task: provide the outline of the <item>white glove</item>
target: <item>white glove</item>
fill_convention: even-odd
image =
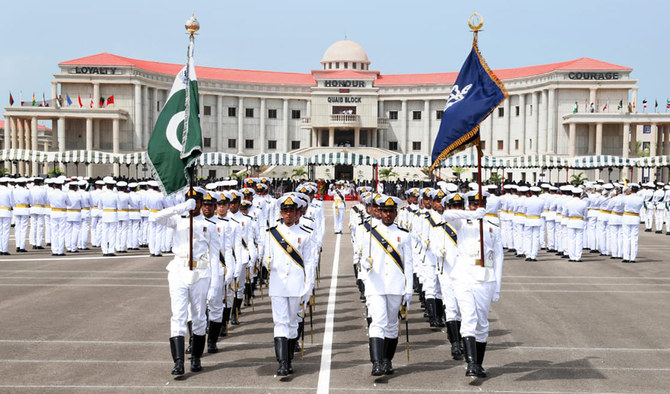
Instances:
[[[410,292],[409,294],[405,294],[403,300],[403,305],[405,305],[407,312],[409,312],[409,308],[412,297],[412,295]]]
[[[476,219],[480,219],[484,218],[486,210],[484,209],[486,208],[478,208],[475,210],[476,218]]]
[[[498,302],[500,298],[500,294],[499,292],[495,292],[494,296],[493,297],[492,302]]]
[[[370,270],[371,266],[371,263],[369,259],[367,258],[361,258],[360,261],[361,267],[366,270]]]
[[[301,295],[301,297],[303,301],[307,300],[308,301],[312,293],[313,287],[313,285],[311,284],[307,284],[305,290]]]
[[[178,206],[179,207],[178,211],[181,213],[189,211],[195,209],[196,203],[197,202],[193,199],[188,199],[183,203]]]
[[[311,297],[311,291],[310,291],[302,297],[302,303],[307,307]]]

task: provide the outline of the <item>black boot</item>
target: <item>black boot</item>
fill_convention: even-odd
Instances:
[[[193,340],[191,358],[191,372],[198,372],[202,370],[200,359],[204,351],[206,339],[205,335],[193,335]]]
[[[485,378],[487,376],[486,371],[483,367],[483,362],[487,343],[485,342],[476,342],[477,364],[478,367],[477,376],[481,378]]]
[[[239,319],[240,307],[242,303],[243,300],[239,298],[235,298],[233,304],[233,306],[231,314],[231,324],[235,325],[239,325],[240,324]]]
[[[372,318],[371,317],[366,317],[367,326],[368,330],[371,324],[372,320]]]
[[[384,375],[391,375],[395,373],[392,366],[392,360],[394,356],[397,346],[398,342],[398,338],[384,338],[383,359],[383,367]]]
[[[298,323],[297,338],[301,338],[302,333],[304,332],[304,322],[302,321]],[[298,340],[296,340],[295,339],[293,348],[289,347],[289,349],[291,349],[295,352],[299,352],[301,351],[300,344]]]
[[[251,289],[250,291],[251,284],[249,283],[245,283],[244,294],[244,306],[251,306]]]
[[[231,308],[224,308],[223,315],[222,327],[221,328],[220,337],[226,337],[227,335],[227,326],[230,319],[231,312]]]
[[[192,341],[193,337],[192,332],[192,321],[188,321],[187,323],[188,333],[189,335],[188,346],[185,351],[186,354],[191,354],[192,348]]]
[[[428,298],[430,299],[426,299],[426,311],[428,312],[429,316],[429,321],[430,327],[439,327],[437,319],[437,315],[438,313],[436,305],[436,300],[433,298]]]
[[[446,323],[448,338],[451,345],[451,355],[454,360],[463,360],[463,350],[457,321],[448,321]]]
[[[365,287],[364,283],[361,279],[357,279],[357,286],[360,294],[359,299],[361,300],[365,300]]]
[[[292,339],[288,339],[288,362],[287,364],[288,374],[293,374],[294,372],[292,365],[293,358],[296,351],[299,351],[299,340],[300,336],[297,337]]]
[[[184,351],[184,344],[185,340],[183,336],[176,336],[170,338],[170,345],[172,357],[174,362],[174,366],[171,372],[172,375],[184,375],[184,358],[185,360]]]
[[[419,286],[419,299],[421,308],[426,308],[426,304],[425,303],[426,301],[425,296],[425,292],[422,290],[423,286],[421,283]]]
[[[215,322],[211,321],[209,327],[208,337],[207,344],[207,353],[217,353],[218,351],[217,345],[217,341],[219,337],[222,325],[222,322]]]
[[[466,337],[463,337],[464,346],[465,354],[465,359],[467,363],[466,376],[475,377],[477,376],[478,370],[477,352],[476,345],[476,341],[474,336],[470,336]]]
[[[383,362],[384,338],[372,337],[370,339],[369,337],[370,356],[372,363],[372,367],[371,376],[380,376],[384,374]]]
[[[275,337],[274,340],[276,358],[279,364],[277,372],[277,376],[286,376],[289,374],[288,369],[288,341],[286,337]]]
[[[446,327],[445,318],[445,310],[444,306],[443,301],[442,299],[435,299],[436,307],[436,311],[435,311],[437,326],[440,327]]]

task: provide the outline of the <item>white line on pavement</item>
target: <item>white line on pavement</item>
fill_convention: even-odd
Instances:
[[[331,284],[329,293],[328,304],[323,341],[320,369],[318,379],[317,393],[322,394],[329,393],[330,379],[330,374],[332,351],[333,329],[335,312],[338,272],[341,236],[339,233],[336,239],[331,279]]]
[[[147,277],[141,278],[124,277],[114,276],[99,277],[76,276],[60,276],[56,277],[52,276],[10,276],[6,277],[0,278],[0,280],[20,279],[27,280],[46,280],[44,279],[53,280],[127,280],[131,281],[142,280],[153,281],[160,280],[165,281],[166,277],[154,278]]]
[[[641,291],[633,290],[564,290],[556,289],[558,290],[535,289],[503,289],[502,292],[505,293],[526,293],[530,292],[537,293],[614,293],[637,294],[666,294],[670,293],[670,291],[660,290]]]
[[[144,288],[148,287],[163,288],[167,288],[169,284],[165,283],[164,285],[151,285],[117,284],[79,284],[71,283],[49,284],[20,283],[2,283],[0,287],[137,287]]]
[[[100,256],[92,256],[70,257],[71,255],[64,256],[60,256],[61,258],[55,256],[42,258],[10,259],[3,260],[7,263],[16,262],[40,262],[42,261],[57,262],[55,261],[64,262],[76,260],[100,260],[117,259],[146,258],[150,258],[150,255],[142,254],[128,254],[130,255],[104,257]],[[173,254],[163,254],[163,257],[168,256],[173,256]]]

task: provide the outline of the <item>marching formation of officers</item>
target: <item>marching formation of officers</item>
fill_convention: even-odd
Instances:
[[[303,348],[297,341],[304,338],[305,307],[311,311],[315,279],[317,274],[324,231],[324,218],[322,202],[314,199],[317,184],[307,183],[299,185],[295,192],[287,193],[277,199],[269,196],[267,179],[247,179],[245,188],[238,190],[225,190],[228,185],[224,183],[214,183],[184,191],[184,201],[159,211],[153,217],[153,221],[174,233],[173,258],[167,266],[172,310],[170,346],[174,364],[172,375],[183,375],[185,354],[190,353],[190,371],[195,372],[202,370],[200,359],[207,343],[207,353],[218,353],[217,342],[220,336],[227,336],[227,323],[238,324],[242,302],[253,307],[254,291],[269,282],[267,291],[271,301],[274,326],[274,348],[278,363],[277,376],[286,376],[293,373],[293,360],[295,352]],[[191,220],[193,231],[193,248],[189,253],[189,230]]]
[[[491,303],[499,300],[502,275],[503,255],[500,227],[486,218],[487,194],[480,195],[476,192],[460,193],[455,184],[443,184],[438,188],[411,189],[406,192],[407,204],[403,207],[401,199],[372,192],[366,188],[359,188],[360,205],[351,208],[350,225],[354,250],[353,263],[359,289],[366,304],[366,315],[369,328],[369,345],[373,376],[393,374],[392,360],[398,343],[399,327],[399,310],[406,320],[413,293],[417,292],[431,327],[446,327],[454,359],[464,359],[467,363],[466,377],[486,377],[486,370],[482,367],[488,335],[488,315]],[[480,220],[484,222],[480,234]]]

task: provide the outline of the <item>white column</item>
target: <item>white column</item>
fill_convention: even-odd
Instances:
[[[354,130],[354,136],[353,147],[357,147],[359,146],[360,134],[360,129],[359,127],[355,127]]]
[[[85,142],[86,150],[93,150],[93,119],[91,118],[86,118],[86,129],[85,138],[86,136]]]
[[[594,105],[595,111],[598,112],[598,107],[600,106],[596,104],[597,90],[596,88],[590,88],[589,91],[589,101],[588,108],[586,112],[589,112],[591,108],[591,103],[595,104]]]
[[[331,127],[329,129],[329,147],[334,147],[335,144],[334,139],[334,129],[335,128]]]
[[[25,149],[25,138],[24,123],[24,119],[20,118],[17,119],[18,139],[18,149]]]
[[[290,139],[288,127],[288,118],[289,114],[288,109],[288,99],[283,99],[282,116],[282,131],[284,138],[282,144],[285,146],[281,147],[281,152],[288,152],[290,144]]]
[[[378,117],[382,117],[387,118],[385,111],[385,104],[384,100],[379,100],[378,103]],[[382,134],[379,129],[375,131],[375,141],[374,143],[375,147],[382,147]]]
[[[139,83],[134,85],[134,101],[135,107],[134,122],[133,145],[133,150],[138,150],[142,148],[142,136],[143,132],[142,125],[143,116],[142,95],[142,87]]]
[[[539,117],[538,96],[539,92],[533,92],[531,95],[531,104],[532,108],[530,133],[533,143],[531,148],[531,152],[535,154],[539,154]]]
[[[148,86],[144,85],[142,87],[142,115],[143,113],[142,122],[142,129],[140,133],[141,137],[141,145],[135,148],[145,150],[147,149],[150,132],[151,133],[154,126],[150,123],[149,116],[151,109],[151,102],[149,99]]]
[[[99,108],[100,106],[99,102],[101,97],[100,96],[100,87],[99,83],[95,82],[94,84],[93,82],[93,98],[92,96],[93,102],[93,108]]]
[[[57,123],[58,148],[58,152],[64,152],[65,150],[65,118],[63,117],[59,117]]]
[[[555,154],[554,142],[556,138],[555,124],[556,120],[555,95],[555,88],[550,88],[548,94],[548,108],[547,137],[547,141],[546,150],[547,154]]]
[[[13,121],[11,117],[5,115],[4,141],[4,149],[7,150],[11,149],[10,140],[11,142],[12,127],[12,123]]]
[[[546,152],[547,143],[548,123],[548,95],[547,90],[541,90],[541,104],[539,104],[539,110],[537,146],[537,153],[542,154]]]
[[[409,149],[410,139],[409,134],[407,128],[408,121],[407,110],[407,100],[403,99],[401,102],[401,110],[398,115],[398,119],[400,122],[400,130],[399,137],[403,137],[398,139],[400,153],[409,153]]]
[[[664,127],[664,150],[663,154],[666,155],[670,154],[670,126],[666,124]]]
[[[649,156],[651,157],[656,156],[656,152],[658,135],[658,126],[656,123],[652,123],[651,126],[651,130],[650,149]]]
[[[519,94],[519,104],[520,112],[519,116],[521,120],[521,141],[520,150],[524,156],[529,153],[526,150],[527,143],[526,122],[526,105],[525,94]]]
[[[244,98],[239,96],[238,101],[238,128],[237,145],[238,143],[237,150],[238,150],[237,154],[244,154],[243,147],[243,133],[244,127],[243,129],[244,111]]]
[[[217,110],[216,141],[216,149],[219,153],[224,151],[224,143],[223,120],[223,96],[219,95],[217,98]]]
[[[569,157],[574,157],[575,155],[575,150],[576,130],[576,124],[574,123],[570,123],[569,126]]]
[[[260,104],[260,136],[259,140],[260,148],[260,153],[265,153],[267,145],[266,136],[266,118],[267,114],[266,105],[266,99],[261,97]]]
[[[629,158],[629,153],[630,146],[629,133],[630,123],[623,123],[622,127],[623,129],[622,155],[623,158]],[[621,177],[624,178],[624,177],[632,181],[629,176],[629,167],[624,167]]]
[[[430,156],[431,134],[430,121],[431,123],[430,103],[429,99],[424,101],[423,122],[424,130],[423,135],[424,133],[422,144],[422,153]]]
[[[30,150],[39,150],[38,145],[38,126],[36,117],[32,117],[31,122],[31,139]],[[32,175],[34,176],[38,174],[38,163],[33,161],[32,166]]]
[[[21,119],[13,118],[11,120],[11,136],[10,134],[11,140],[11,148],[14,149],[18,149],[18,124],[20,120]]]
[[[603,135],[603,123],[597,123],[595,126],[595,152],[594,150],[595,155],[602,155],[602,149],[603,145],[602,141]],[[596,169],[595,174],[596,179],[600,179],[600,169]],[[592,127],[589,124],[589,131]],[[589,139],[590,141],[590,136]]]
[[[511,97],[507,97],[509,98],[504,101],[504,103],[505,129],[504,150],[505,154],[509,156],[511,151],[512,140],[511,125]]]
[[[112,137],[113,141],[113,153],[118,154],[120,150],[120,145],[119,124],[120,122],[118,118],[113,119]],[[119,176],[120,172],[120,168],[117,162],[114,166],[114,176]]]

